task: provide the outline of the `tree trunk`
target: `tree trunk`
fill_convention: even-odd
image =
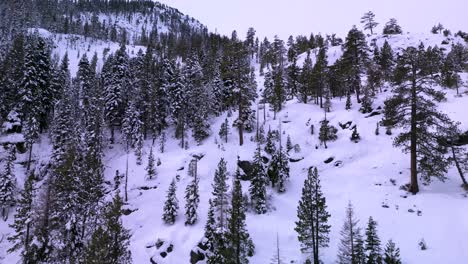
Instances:
[[[419,192],[418,180],[417,175],[417,130],[416,132],[417,126],[416,120],[417,110],[417,104],[416,81],[414,77],[412,84],[411,115],[411,132],[410,138],[411,144],[410,148],[411,158],[411,179],[409,188],[409,192],[415,194]],[[417,76],[415,72],[413,72],[413,76]]]
[[[242,104],[243,103],[239,102],[239,109],[238,122],[239,140],[239,145],[242,146],[243,144],[243,128],[242,111]],[[240,98],[239,99],[240,101]]]
[[[453,145],[452,144],[451,149],[454,161],[455,164],[460,176],[463,183],[464,187],[468,187],[468,184],[465,177],[462,169],[457,158],[455,153],[455,149]]]
[[[30,171],[30,167],[32,158],[32,155],[33,143],[32,143],[29,149],[28,161],[27,166],[27,171]]]

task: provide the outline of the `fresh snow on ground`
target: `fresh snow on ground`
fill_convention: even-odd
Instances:
[[[330,247],[322,250],[324,263],[335,263],[340,237],[339,232],[342,226],[348,201],[353,203],[361,228],[365,228],[369,215],[379,223],[378,231],[383,245],[389,239],[393,239],[400,248],[404,263],[438,263],[464,264],[468,258],[468,194],[460,188],[461,182],[455,168],[450,169],[446,183],[436,181],[427,186],[421,186],[421,192],[413,196],[399,188],[409,181],[409,156],[392,146],[392,141],[398,130],[393,130],[393,136],[386,135],[384,126],[380,128],[380,135],[375,135],[376,123],[381,120],[382,114],[367,118],[359,110],[354,96],[352,110],[345,110],[345,98],[332,99],[332,112],[326,116],[338,130],[338,141],[328,143],[328,150],[319,145],[318,136],[319,122],[325,115],[317,105],[298,103],[295,99],[288,101],[285,108],[273,120],[273,113],[268,111],[266,121],[260,109],[260,122],[265,122],[265,130],[276,129],[281,125],[283,145],[290,134],[293,144],[300,144],[301,152],[291,154],[305,159],[295,163],[290,163],[290,180],[285,194],[279,194],[269,188],[271,211],[264,215],[247,214],[247,226],[256,247],[256,252],[249,262],[257,264],[269,263],[274,253],[277,233],[279,237],[282,259],[287,263],[302,263],[303,259],[295,230],[296,211],[302,188],[309,166],[317,166],[331,217]],[[147,181],[145,168],[149,151],[153,144],[152,139],[145,142],[143,164],[138,166],[132,151],[128,156],[123,145],[106,146],[104,162],[106,179],[112,183],[116,170],[125,173],[127,158],[129,166],[128,201],[127,207],[135,212],[123,217],[124,226],[132,231],[131,248],[134,263],[148,263],[153,255],[158,263],[172,264],[189,263],[189,251],[202,239],[212,188],[211,184],[218,161],[224,157],[228,164],[230,186],[236,167],[237,155],[242,160],[251,160],[256,146],[250,139],[255,133],[245,134],[245,145],[239,148],[237,131],[232,127],[227,145],[218,138],[217,133],[226,115],[211,119],[212,135],[199,146],[192,140],[187,151],[180,148],[172,130],[167,131],[166,153],[159,153],[157,140],[153,148],[156,159],[160,158],[162,165],[157,167],[157,179]],[[51,35],[57,45],[55,52],[61,57],[68,51],[72,71],[76,72],[79,59],[78,53],[87,52],[90,58],[96,51],[100,57],[107,47],[112,52],[119,48],[116,43],[99,41],[85,42],[79,36]],[[198,222],[193,226],[184,226],[184,192],[191,179],[187,174],[188,164],[195,154],[205,154],[198,164],[198,172],[200,179],[200,205],[198,211]],[[463,129],[468,129],[468,120],[466,116],[468,102],[467,87],[459,89],[466,93],[461,97],[456,96],[456,91],[447,90],[447,101],[440,104],[440,109],[456,121],[460,122]],[[177,194],[180,208],[176,223],[171,226],[165,225],[161,218],[169,182],[178,175]],[[444,38],[439,35],[417,34],[406,34],[387,38],[393,48],[418,45],[421,40],[427,45],[440,45]],[[0,263],[18,263],[18,254],[6,254],[9,245],[6,239],[13,231],[7,227],[13,220],[12,212],[7,222],[0,221]],[[34,148],[34,157],[39,163],[48,161],[50,151],[50,143],[45,134]],[[165,258],[157,257],[158,253],[153,245],[159,238],[174,244],[174,251]],[[349,122],[357,125],[361,138],[358,144],[349,140],[352,130],[339,128],[338,122]],[[391,93],[387,86],[383,94],[378,94],[373,108],[383,107],[383,102]],[[341,47],[333,47],[328,50],[330,64],[341,55]],[[24,168],[16,163],[18,182],[21,187],[24,180]],[[417,245],[422,238],[426,241],[428,249],[422,252]],[[141,47],[128,46],[129,52],[135,54]],[[308,124],[314,124],[316,133],[311,136]],[[259,91],[263,88],[263,77],[258,76]],[[243,182],[243,193],[248,192],[248,182]],[[377,44],[382,46],[384,37],[377,37]],[[18,155],[18,162],[25,160],[27,155]],[[231,124],[237,116],[235,111],[229,119]],[[323,161],[332,156],[335,160],[327,164]],[[139,188],[146,186],[158,188],[146,190]],[[335,161],[341,161],[343,165],[335,166]],[[0,160],[6,155],[0,151]],[[468,80],[466,73],[462,79]]]

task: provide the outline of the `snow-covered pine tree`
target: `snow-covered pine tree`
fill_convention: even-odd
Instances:
[[[122,128],[123,139],[125,140],[126,148],[135,148],[135,153],[137,160],[137,164],[140,165],[142,161],[143,136],[143,124],[140,113],[137,108],[133,101],[131,101],[125,111],[125,114],[123,119]]]
[[[271,155],[273,155],[276,151],[276,147],[275,140],[272,130],[271,132],[271,128],[268,129],[266,140],[266,144],[264,148],[265,152]]]
[[[402,30],[401,26],[399,26],[397,21],[395,18],[391,18],[385,25],[383,30],[383,34],[389,35],[402,34]]]
[[[377,233],[377,222],[371,217],[370,216],[368,223],[368,225],[365,232],[366,236],[365,245],[365,249],[367,253],[367,258],[366,263],[371,264],[381,264],[382,262],[381,249],[381,243]]]
[[[357,232],[356,235],[355,251],[355,263],[358,264],[366,264],[367,262],[366,263],[367,258],[365,249],[364,242],[362,235],[360,232]]]
[[[338,254],[338,263],[341,264],[357,263],[358,260],[356,256],[357,252],[356,253],[357,238],[359,238],[360,229],[358,226],[359,221],[355,219],[353,207],[349,201],[346,211],[346,216],[344,224],[341,231],[340,230],[341,238]]]
[[[229,123],[227,117],[224,122],[223,122],[221,126],[218,134],[222,140],[223,138],[226,143],[228,142],[229,127]]]
[[[380,23],[375,22],[375,14],[371,11],[367,11],[361,18],[361,23],[364,24],[364,29],[366,30],[370,30],[371,35],[373,35],[373,29]]]
[[[89,243],[84,250],[83,263],[90,264],[111,264],[115,263],[124,264],[128,264],[132,263],[131,252],[129,249],[131,235],[129,231],[123,227],[123,224],[121,219],[123,202],[118,192],[112,201],[105,206],[102,216],[101,224],[93,234]]]
[[[257,148],[254,155],[252,177],[250,187],[249,189],[252,205],[254,209],[257,214],[263,214],[267,212],[267,193],[266,189],[267,185],[267,177],[262,158],[260,144],[257,144]]]
[[[291,151],[293,148],[293,146],[290,135],[287,136],[286,148],[287,152]]]
[[[402,263],[400,257],[400,251],[398,247],[396,247],[395,243],[391,240],[390,239],[387,243],[385,248],[384,251],[383,259],[383,263],[388,264],[400,264]]]
[[[177,215],[178,215],[178,208],[179,210],[178,200],[176,196],[176,184],[175,179],[172,179],[167,193],[167,197],[164,206],[164,210],[162,218],[166,224],[167,224],[171,225],[175,223]]]
[[[226,227],[226,220],[228,207],[229,207],[227,190],[228,190],[227,180],[228,174],[224,158],[221,158],[216,169],[212,185],[213,189],[212,193],[213,197],[213,204],[215,212],[217,224],[217,228],[224,230]]]
[[[207,217],[207,220],[204,229],[204,238],[206,239],[207,245],[210,250],[213,250],[214,241],[215,237],[216,225],[215,213],[214,211],[215,209],[213,203],[211,199],[210,198],[208,202],[209,206]]]
[[[383,80],[387,81],[391,81],[391,80],[393,76],[394,60],[394,56],[393,51],[388,41],[385,41],[379,53],[380,55],[377,62],[382,72],[382,74]]]
[[[198,218],[197,212],[199,201],[200,203],[199,193],[199,189],[198,184],[199,180],[197,175],[198,174],[194,173],[192,180],[187,186],[185,193],[185,198],[186,202],[185,207],[185,217],[186,215],[185,225],[191,225],[195,224]]]
[[[151,147],[148,158],[148,163],[146,168],[147,174],[147,178],[151,180],[157,176],[157,173],[155,165],[155,160],[153,150],[153,148]]]
[[[20,193],[20,197],[17,202],[16,212],[14,218],[14,222],[9,226],[14,230],[14,234],[8,237],[8,241],[13,245],[8,251],[10,253],[20,251],[21,260],[25,263],[32,263],[33,259],[30,250],[32,243],[33,234],[31,221],[33,218],[33,213],[34,185],[35,177],[32,172],[27,178],[24,183],[24,189]]]
[[[368,59],[368,48],[366,39],[364,33],[353,26],[353,28],[349,31],[345,42],[343,46],[343,50],[342,63],[344,63],[345,74],[348,80],[350,88],[349,91],[351,92],[355,92],[356,94],[357,103],[360,103],[361,81],[360,75],[363,73],[364,67]]]
[[[372,93],[372,89],[369,78],[368,80],[368,84],[363,87],[363,94],[364,94],[361,102],[361,106],[360,110],[363,114],[370,113],[371,113],[373,109],[372,108],[373,100]]]
[[[268,171],[268,175],[272,184],[273,188],[277,187],[277,192],[281,193],[286,191],[286,183],[289,179],[289,172],[290,172],[288,155],[281,146],[273,155],[271,160],[270,167]]]
[[[346,110],[350,110],[352,106],[351,96],[349,90],[346,94],[346,99],[345,108]]]
[[[308,98],[311,93],[312,87],[312,73],[313,65],[312,60],[310,56],[310,50],[309,52],[308,50],[306,60],[305,58],[300,77],[300,82],[299,91],[298,95],[301,102],[306,103],[308,102]]]
[[[337,134],[336,136],[337,130],[334,126],[330,125],[329,124],[329,120],[326,119],[326,118],[321,121],[320,120],[321,127],[320,125],[319,135],[319,139],[322,145],[323,143],[326,149],[327,147],[327,141],[333,141],[337,139]]]
[[[301,243],[301,252],[311,254],[314,264],[320,264],[320,248],[328,247],[329,239],[328,235],[331,227],[328,223],[328,220],[331,215],[327,211],[326,200],[322,192],[317,168],[310,167],[308,171],[308,175],[302,190],[302,196],[297,209],[297,213],[298,219],[295,230],[298,234],[298,239]]]
[[[357,131],[357,126],[355,126],[353,130],[352,135],[351,134],[350,140],[356,143],[358,143],[361,138],[360,137],[359,133]]]
[[[16,183],[16,179],[14,166],[14,162],[16,158],[16,146],[12,144],[8,146],[7,151],[8,155],[6,159],[4,168],[0,175],[0,202],[2,210],[2,218],[6,221],[8,218],[10,208],[15,205]]]
[[[244,203],[242,195],[242,187],[239,180],[235,178],[232,194],[231,207],[229,211],[228,228],[226,235],[228,246],[226,249],[226,263],[233,264],[249,264],[248,258],[254,255],[255,247],[246,228],[246,222],[245,224],[246,217],[245,213],[246,209],[246,205]]]

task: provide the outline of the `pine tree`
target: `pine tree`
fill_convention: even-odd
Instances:
[[[434,177],[444,180],[447,169],[448,162],[444,155],[445,151],[443,147],[438,142],[438,138],[447,133],[446,126],[450,123],[450,119],[444,114],[438,111],[435,103],[444,99],[444,93],[434,90],[431,85],[432,77],[426,72],[422,70],[425,64],[424,55],[425,51],[422,49],[417,49],[413,47],[409,47],[403,51],[398,60],[397,73],[400,77],[396,88],[392,97],[385,101],[385,109],[384,125],[390,127],[401,126],[404,131],[394,138],[394,145],[397,147],[402,147],[404,152],[410,152],[411,168],[411,182],[408,191],[415,194],[419,191],[418,180],[418,170],[425,182],[430,182],[431,178]]]
[[[324,107],[323,102],[324,92],[326,89],[326,80],[328,72],[327,50],[326,46],[322,45],[319,49],[318,53],[316,57],[316,62],[312,70],[312,74],[311,79],[312,77],[313,90],[309,91],[315,96],[315,103],[320,105],[321,109]]]
[[[359,263],[356,256],[357,252],[356,253],[357,238],[359,238],[360,228],[357,226],[359,221],[355,219],[354,214],[354,210],[350,201],[346,210],[346,218],[342,229],[340,232],[342,238],[340,242],[338,256],[338,264],[348,264]]]
[[[288,152],[293,149],[293,145],[291,141],[290,135],[287,136],[286,148],[287,152]]]
[[[346,99],[345,108],[346,110],[350,110],[352,105],[350,92],[347,92],[346,95]]]
[[[266,153],[270,154],[271,155],[276,152],[276,145],[275,145],[273,133],[269,127],[269,129],[267,133],[266,144],[264,149]]]
[[[211,199],[210,198],[208,202],[209,204],[209,208],[207,216],[207,221],[205,225],[204,232],[204,239],[205,237],[207,242],[209,250],[213,250],[215,236],[216,228],[216,223],[215,214],[214,210],[215,210],[213,203]]]
[[[151,180],[157,176],[157,172],[155,166],[155,160],[152,147],[151,146],[150,152],[148,158],[148,164],[146,168],[147,174],[147,178]]]
[[[298,234],[298,239],[301,243],[301,251],[305,253],[310,253],[315,264],[321,264],[319,250],[321,248],[328,247],[329,239],[328,235],[330,231],[331,226],[327,224],[328,220],[331,215],[327,212],[326,200],[322,192],[317,168],[310,167],[308,172],[308,176],[304,183],[304,186],[302,190],[302,197],[299,203],[297,211],[298,219],[295,230]]]
[[[242,195],[242,187],[240,181],[236,179],[234,182],[231,204],[231,209],[229,210],[228,229],[226,236],[229,246],[226,250],[226,263],[233,264],[245,264],[249,263],[248,258],[254,254],[255,247],[246,228],[245,220],[246,220],[245,210],[246,210]]]
[[[367,258],[364,245],[364,241],[362,236],[360,232],[359,232],[357,233],[356,233],[355,254],[355,263],[360,264],[366,264],[367,262],[366,263]]]
[[[174,179],[173,178],[168,189],[166,201],[164,205],[164,211],[162,219],[163,219],[165,223],[171,225],[175,223],[177,215],[178,215],[178,208],[179,210],[178,200],[176,196],[176,183]]]
[[[383,30],[383,34],[390,35],[398,34],[402,34],[402,30],[400,26],[398,24],[396,19],[395,18],[391,18],[385,25],[384,29]]]
[[[312,60],[310,57],[310,52],[311,51],[307,52],[307,56],[304,62],[301,73],[300,78],[301,85],[299,87],[299,100],[304,103],[308,103],[308,97],[310,94],[311,89],[312,91],[312,75],[313,65]]]
[[[380,240],[377,233],[377,222],[372,219],[374,218],[370,217],[368,223],[365,234],[366,234],[365,248],[367,252],[367,259],[366,263],[371,264],[381,264],[382,262]]]
[[[8,219],[9,210],[15,203],[16,183],[16,179],[14,166],[14,162],[16,158],[16,148],[14,145],[10,145],[7,150],[8,154],[3,172],[0,175],[0,202],[2,209],[2,216],[5,221]]]
[[[199,193],[199,189],[198,184],[199,180],[196,174],[196,172],[193,176],[192,182],[188,184],[185,193],[185,198],[186,202],[185,207],[186,211],[185,214],[186,218],[185,225],[191,225],[195,224],[198,218],[197,212],[199,201],[200,203]]]
[[[131,236],[129,230],[124,228],[121,219],[123,202],[118,192],[112,202],[107,205],[104,209],[102,223],[93,234],[89,243],[85,250],[83,263],[88,264],[108,264],[117,263],[128,264],[132,263],[131,254],[129,249],[130,239]]]
[[[267,182],[267,177],[264,166],[261,154],[260,144],[258,144],[257,149],[254,156],[253,165],[253,169],[251,182],[249,190],[252,203],[254,209],[257,214],[263,214],[267,212],[267,204],[266,206],[267,198],[267,194],[266,190]]]
[[[219,131],[218,135],[219,135],[221,139],[224,139],[227,144],[228,140],[229,128],[229,123],[227,117],[224,122],[222,124]]]
[[[124,119],[123,117],[122,131],[127,148],[135,148],[135,153],[137,160],[137,164],[140,165],[142,161],[143,136],[143,123],[141,119],[141,115],[135,104],[131,101],[125,112]]]
[[[326,149],[327,147],[327,141],[333,141],[337,139],[337,134],[336,136],[337,130],[334,126],[330,125],[329,124],[329,120],[325,119],[324,119],[319,123],[321,124],[319,134],[319,139],[322,145],[323,143]]]
[[[383,263],[388,264],[400,264],[402,263],[400,257],[400,251],[398,247],[396,247],[395,243],[391,240],[389,240],[384,250],[384,254]]]
[[[8,237],[8,241],[13,245],[7,252],[12,252],[19,251],[23,262],[28,263],[32,260],[30,249],[33,242],[32,240],[33,236],[33,231],[31,222],[33,217],[33,213],[34,185],[34,174],[30,174],[27,178],[24,183],[24,188],[19,199],[18,199],[14,221],[10,226],[10,228],[14,229],[14,234]]]
[[[354,26],[350,31],[349,31],[345,42],[343,46],[343,52],[342,61],[346,78],[348,83],[349,83],[350,91],[355,92],[356,94],[357,103],[360,103],[361,82],[361,78],[360,76],[363,72],[365,66],[368,59],[368,48],[366,39],[363,33]]]
[[[226,228],[225,222],[226,220],[226,212],[229,206],[228,201],[228,197],[227,192],[228,188],[227,181],[228,174],[226,166],[226,163],[222,157],[218,164],[213,181],[212,188],[213,186],[212,196],[213,194],[213,206],[214,206],[217,223],[217,228],[223,229]]]
[[[276,186],[278,193],[282,193],[286,191],[286,183],[289,179],[290,168],[289,167],[289,159],[287,154],[281,147],[276,150],[272,157],[268,174],[273,187],[274,189]]]
[[[383,76],[382,76],[385,81],[391,81],[391,80],[393,76],[394,60],[394,56],[393,51],[390,45],[387,41],[385,41],[379,53],[380,55],[378,59],[377,64],[378,64]]]
[[[370,30],[372,36],[373,34],[373,29],[380,23],[375,22],[375,14],[371,11],[366,12],[361,18],[361,23],[365,24],[364,25],[364,29],[367,30],[367,29]]]
[[[356,143],[358,143],[360,139],[360,136],[358,132],[357,131],[357,126],[355,126],[353,130],[352,134],[350,138],[350,140]]]

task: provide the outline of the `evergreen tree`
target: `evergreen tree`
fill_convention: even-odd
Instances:
[[[287,136],[286,148],[287,152],[288,152],[293,149],[293,145],[291,141],[290,135]]]
[[[150,152],[148,158],[148,164],[146,168],[147,174],[147,178],[151,180],[157,176],[157,172],[155,166],[155,160],[153,152],[153,150],[151,147]]]
[[[357,247],[356,249],[357,242],[357,238],[359,238],[360,228],[357,226],[359,221],[355,219],[354,214],[354,210],[350,201],[346,210],[346,218],[342,230],[340,231],[341,239],[339,247],[338,258],[338,263],[343,264],[349,264],[358,263],[358,260],[356,256],[357,252]]]
[[[334,126],[330,125],[329,124],[329,120],[325,119],[324,119],[319,123],[321,124],[319,134],[319,139],[322,145],[323,143],[326,149],[327,147],[327,141],[333,141],[337,139],[337,134],[336,136],[337,130]]]
[[[389,240],[384,250],[384,254],[383,263],[388,264],[400,264],[402,263],[400,257],[400,251],[398,247],[396,247],[395,243],[391,240]]]
[[[267,133],[266,144],[264,149],[266,153],[270,154],[271,155],[276,152],[276,146],[274,141],[273,131],[272,133],[271,129],[270,127]]]
[[[343,55],[342,57],[346,74],[347,80],[350,86],[350,91],[356,92],[357,103],[360,103],[361,75],[368,59],[368,51],[367,42],[363,33],[354,26],[350,31],[349,31],[345,42],[343,46]]]
[[[350,110],[352,105],[350,92],[347,92],[346,95],[346,99],[345,108],[346,110]]]
[[[364,245],[364,241],[360,232],[356,233],[355,254],[355,263],[360,264],[366,264],[367,262],[366,263],[367,258]]]
[[[394,56],[393,51],[390,45],[386,40],[380,50],[379,55],[377,62],[382,73],[382,76],[385,81],[390,81],[393,76],[394,60]]]
[[[367,30],[367,29],[370,30],[372,36],[373,34],[373,29],[380,23],[375,22],[375,14],[371,11],[367,11],[361,18],[361,23],[364,24],[364,29]]]
[[[254,254],[255,247],[246,228],[245,220],[246,220],[245,210],[246,210],[242,195],[242,187],[240,181],[236,179],[234,182],[231,204],[231,209],[229,210],[228,229],[226,236],[229,245],[226,249],[226,263],[239,264],[245,264],[249,263],[248,258]]]
[[[0,202],[2,209],[2,216],[5,221],[8,219],[9,210],[15,203],[16,183],[16,179],[14,166],[14,162],[16,158],[16,148],[14,145],[10,145],[7,150],[8,154],[3,172],[0,175]]]
[[[400,125],[404,130],[394,139],[394,145],[398,147],[403,147],[404,152],[410,152],[411,156],[411,182],[408,190],[415,195],[419,191],[418,180],[418,170],[423,178],[427,183],[434,177],[444,180],[445,178],[444,174],[447,169],[448,162],[444,155],[445,151],[438,142],[438,138],[446,134],[446,127],[450,122],[449,118],[444,114],[437,111],[436,102],[440,101],[444,99],[444,94],[432,88],[430,85],[432,78],[422,71],[424,64],[424,50],[419,50],[413,47],[410,47],[404,50],[398,61],[397,72],[399,76],[398,86],[394,91],[394,96],[388,99],[385,103],[385,111],[384,124],[389,127]],[[431,128],[438,128],[435,130]]]
[[[301,243],[301,251],[305,253],[310,253],[315,264],[321,263],[320,259],[319,248],[328,247],[329,239],[328,235],[330,231],[331,226],[327,224],[328,220],[331,215],[327,212],[326,200],[322,192],[317,169],[311,167],[308,172],[308,176],[304,183],[304,186],[302,190],[302,197],[299,203],[297,211],[298,219],[295,230],[298,234],[298,239]]]
[[[185,206],[186,212],[185,211],[186,218],[185,225],[191,225],[195,224],[198,218],[197,212],[199,201],[200,203],[199,193],[199,189],[198,184],[199,180],[197,174],[196,176],[196,172],[193,176],[192,182],[188,184],[185,193],[185,198],[186,202]]]
[[[102,223],[93,234],[89,243],[85,250],[83,263],[90,264],[96,264],[100,263],[105,264],[110,264],[117,263],[128,264],[132,263],[131,254],[129,249],[130,238],[131,236],[129,230],[124,228],[121,219],[123,202],[118,192],[112,202],[107,205],[104,209]]]
[[[276,150],[272,157],[268,174],[273,187],[277,187],[277,192],[281,193],[286,191],[286,183],[289,179],[290,168],[289,167],[289,159],[287,153],[283,151],[281,145],[280,148]]]
[[[205,225],[204,232],[204,239],[205,237],[207,242],[209,250],[213,250],[213,245],[215,236],[216,228],[216,222],[214,208],[215,210],[213,203],[211,199],[210,198],[208,202],[209,204],[209,208],[207,217],[207,221]]]
[[[213,206],[214,206],[217,223],[217,228],[223,229],[226,228],[225,222],[226,220],[226,213],[229,205],[228,202],[228,197],[227,192],[228,188],[227,181],[228,174],[226,166],[226,163],[222,157],[218,164],[218,166],[215,172],[214,180],[212,185],[213,189],[212,196],[213,194]]]
[[[382,262],[380,240],[377,233],[377,222],[372,219],[374,218],[370,217],[368,223],[365,234],[366,234],[365,248],[367,252],[367,259],[366,263],[371,264],[381,264]]]
[[[249,192],[250,192],[250,196],[252,203],[254,209],[257,214],[263,214],[267,212],[267,194],[266,190],[267,182],[267,177],[264,166],[261,154],[260,144],[258,144],[257,149],[254,156],[252,177]]]
[[[310,57],[310,52],[307,52],[307,56],[305,60],[301,71],[300,80],[301,85],[299,87],[299,94],[298,94],[300,102],[307,103],[308,101],[308,97],[310,94],[311,89],[312,91],[312,75],[313,65],[312,61]]]
[[[175,223],[177,215],[178,215],[178,208],[179,210],[178,200],[176,196],[176,183],[174,179],[173,178],[168,189],[166,201],[164,205],[164,211],[162,219],[163,219],[165,223],[171,225]]]
[[[326,46],[321,45],[318,53],[316,57],[316,62],[312,70],[312,77],[311,75],[313,87],[313,91],[309,91],[315,96],[315,103],[320,105],[321,108],[323,108],[323,102],[324,92],[326,88],[326,82],[328,67],[327,54],[327,50]]]
[[[143,124],[140,113],[136,106],[133,102],[130,102],[125,112],[124,119],[123,117],[122,131],[127,148],[135,148],[135,153],[137,160],[137,164],[140,165],[142,161],[143,136]]]
[[[356,143],[358,143],[360,139],[360,136],[358,132],[357,131],[357,126],[355,126],[353,130],[352,134],[350,138],[350,140]]]
[[[24,183],[24,188],[18,200],[16,210],[14,221],[10,226],[10,228],[14,229],[14,234],[8,237],[8,241],[12,243],[12,247],[7,252],[12,252],[19,251],[22,259],[24,263],[30,263],[33,259],[31,254],[30,249],[33,243],[32,239],[33,237],[33,229],[31,222],[33,217],[33,213],[34,185],[34,174],[30,174],[27,178]]]
[[[224,139],[227,144],[228,140],[229,128],[229,123],[227,117],[224,122],[222,124],[219,131],[218,135],[219,135],[221,139]]]
[[[385,26],[383,30],[383,34],[389,35],[402,34],[402,30],[400,26],[398,24],[396,19],[395,18],[391,18],[385,25]]]

